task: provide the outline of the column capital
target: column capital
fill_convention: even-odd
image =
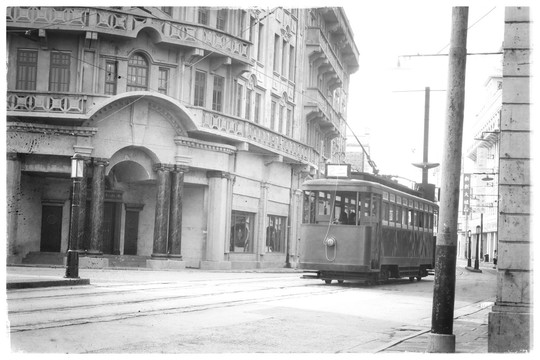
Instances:
[[[163,163],[155,163],[153,166],[153,170],[157,172],[158,171],[170,171],[174,170],[174,165]]]
[[[179,172],[186,173],[190,171],[189,166],[184,165],[180,165],[176,164],[175,166],[174,164],[174,169],[171,171],[175,172]]]
[[[6,155],[6,160],[11,161],[16,161],[20,160],[19,155],[17,152],[7,152]]]
[[[236,176],[232,174],[227,172],[221,171],[207,171],[207,178],[225,178],[229,180],[233,180],[235,177]]]
[[[92,157],[92,162],[94,166],[105,166],[105,167],[109,165],[109,159],[103,158],[98,158],[94,157],[93,159]]]

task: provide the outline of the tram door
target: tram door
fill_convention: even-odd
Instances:
[[[361,193],[360,196],[362,209],[360,223],[365,226],[365,242],[366,246],[365,251],[365,260],[366,264],[369,264],[372,269],[378,269],[380,262],[380,228],[379,223],[380,219],[379,212],[381,200],[379,195],[368,193]]]

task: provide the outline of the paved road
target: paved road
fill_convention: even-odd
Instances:
[[[7,292],[12,351],[39,353],[228,353],[348,353],[376,352],[395,341],[430,328],[431,315],[433,276],[421,281],[398,280],[384,285],[369,287],[353,283],[327,285],[317,279],[301,279],[299,273],[263,273],[184,271],[174,272],[103,270],[86,270],[80,276],[91,278],[91,285],[35,289],[11,290]],[[495,296],[495,275],[469,273],[458,269],[456,292],[456,312],[482,306],[482,302]],[[42,269],[54,276],[58,269]]]

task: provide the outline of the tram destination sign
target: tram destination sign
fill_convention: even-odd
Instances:
[[[328,178],[350,178],[351,172],[351,165],[349,164],[326,164],[326,172],[325,176]]]

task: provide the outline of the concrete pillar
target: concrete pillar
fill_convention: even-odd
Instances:
[[[266,227],[268,226],[267,217],[267,203],[269,187],[268,183],[264,182],[261,182],[260,187],[260,194],[258,208],[258,236],[254,237],[253,241],[255,246],[259,245],[255,249],[257,261],[261,261],[261,254],[266,253]],[[260,238],[259,242],[255,241]]]
[[[102,254],[103,234],[102,230],[103,226],[104,205],[105,193],[105,168],[108,164],[108,160],[97,158],[93,158],[93,164],[92,191],[90,215],[90,245],[88,250],[88,254],[99,255],[97,254]]]
[[[17,253],[17,239],[18,217],[20,193],[21,167],[21,163],[17,153],[7,153],[6,170],[7,175],[6,190],[7,210],[6,208],[7,218],[7,250],[7,263],[20,263],[22,256]]]
[[[201,269],[231,269],[231,263],[224,260],[225,246],[228,246],[227,239],[228,241],[231,232],[227,229],[228,219],[232,215],[227,211],[231,188],[229,184],[232,180],[232,176],[228,173],[220,171],[208,171],[207,176],[209,180],[208,212],[207,235],[206,243],[205,260],[201,262]]]
[[[169,220],[168,253],[169,257],[175,257],[181,259],[182,222],[183,191],[184,183],[184,173],[188,170],[188,168],[176,165],[171,174],[171,199]]]
[[[155,211],[153,250],[152,257],[161,258],[167,257],[168,224],[169,220],[170,202],[170,192],[171,188],[170,183],[170,178],[171,166],[164,164],[156,164],[154,169],[157,173],[157,189]]]
[[[71,245],[73,246],[72,250],[84,250],[85,248],[84,244],[85,234],[86,213],[87,193],[88,166],[91,166],[91,160],[87,158],[83,171],[83,176],[81,180],[80,187],[80,197],[79,220],[79,226],[77,239],[77,243]]]
[[[532,350],[532,293],[531,238],[530,234],[531,218],[531,189],[530,166],[531,161],[530,146],[531,142],[530,121],[530,16],[528,7],[507,7],[505,11],[505,30],[504,41],[502,106],[500,127],[499,170],[498,267],[497,293],[496,301],[489,316],[488,335],[488,352],[523,352]]]

